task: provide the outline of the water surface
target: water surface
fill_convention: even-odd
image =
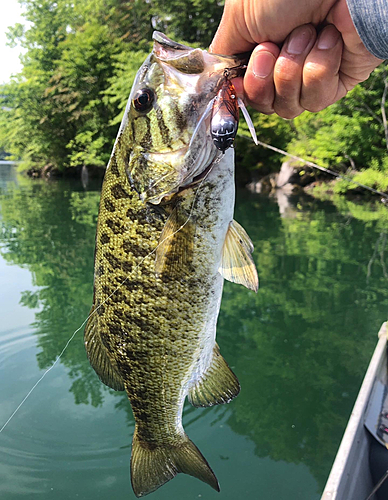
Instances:
[[[377,339],[377,331],[388,314],[388,261],[386,248],[388,221],[370,209],[346,204],[338,210],[330,203],[295,197],[280,207],[275,199],[240,191],[237,199],[236,220],[244,226],[254,242],[260,283],[258,295],[235,284],[226,283],[218,326],[218,340],[223,354],[239,378],[242,388],[240,395],[228,405],[205,409],[185,408],[184,423],[187,432],[208,460],[222,485],[220,495],[192,477],[180,475],[152,495],[152,499],[209,499],[314,500],[319,499]],[[94,237],[99,197],[99,187],[82,188],[82,183],[33,181],[17,177],[10,166],[0,165],[0,428],[41,375],[50,367],[70,337],[88,315],[92,299]],[[47,499],[117,500],[134,498],[129,481],[129,456],[134,423],[127,397],[103,386],[87,362],[81,331],[76,335],[58,364],[51,370],[0,435],[0,498],[6,500]]]

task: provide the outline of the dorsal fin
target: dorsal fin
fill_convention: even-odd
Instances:
[[[234,219],[230,224],[227,232],[223,248],[221,264],[219,270],[220,274],[229,281],[241,284],[250,289],[257,292],[259,284],[256,267],[252,258],[253,245],[245,230]]]
[[[125,389],[123,380],[109,356],[102,342],[101,337],[98,331],[97,319],[97,315],[95,312],[95,306],[93,305],[89,316],[90,316],[86,326],[84,336],[85,346],[90,363],[102,382],[106,385],[117,391],[124,391]]]

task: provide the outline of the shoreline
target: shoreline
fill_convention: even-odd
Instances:
[[[251,193],[266,194],[270,195],[280,192],[287,196],[303,192],[312,198],[329,200],[339,196],[351,200],[360,202],[365,201],[380,201],[388,205],[388,193],[377,194],[371,191],[368,187],[357,186],[342,192],[336,191],[336,184],[340,182],[341,178],[334,178],[328,174],[318,173],[310,167],[296,165],[291,162],[285,161],[279,171],[261,176],[257,175],[259,171],[247,182],[246,177],[246,172],[240,172],[237,166],[236,175],[236,187],[248,189]],[[80,179],[83,185],[87,184],[89,180],[102,181],[105,173],[105,168],[93,166],[86,166],[70,168],[63,171],[58,171],[50,165],[42,168],[32,168],[20,171],[18,173],[31,179],[55,180],[66,179]],[[23,162],[12,160],[0,160],[0,166],[13,166],[17,168]]]

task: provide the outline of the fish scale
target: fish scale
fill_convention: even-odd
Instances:
[[[131,365],[131,370],[125,383],[136,420],[141,422],[137,427],[138,435],[161,444],[175,438],[176,417],[181,409],[183,384],[175,387],[165,379],[173,379],[180,373],[191,372],[190,368],[200,354],[196,341],[205,322],[210,289],[214,280],[207,277],[206,256],[199,265],[203,271],[192,276],[192,268],[180,270],[186,278],[178,282],[170,276],[160,280],[155,277],[153,255],[142,261],[144,254],[150,253],[157,245],[165,222],[158,212],[140,202],[137,194],[132,191],[124,171],[118,167],[123,197],[115,197],[112,193],[118,185],[116,176],[108,169],[102,191],[96,245],[96,260],[106,271],[100,276],[95,288],[95,305],[104,304],[104,312],[98,311],[98,327],[104,346],[115,359],[119,369]],[[105,200],[109,200],[115,208],[114,212],[106,209]],[[128,212],[136,213],[136,219],[129,220],[125,217]],[[133,273],[123,274],[123,266],[134,269]],[[101,235],[109,236],[109,243],[101,243]],[[165,388],[165,398],[159,398],[161,385]],[[112,293],[127,278],[119,293]],[[201,239],[197,237],[198,253],[202,255],[199,248]],[[153,411],[143,412],[152,403]],[[137,396],[139,386],[142,390],[141,397]],[[118,225],[123,231],[114,230]],[[184,332],[184,338],[177,333]],[[168,407],[164,400],[170,401]],[[144,391],[149,396],[144,398]]]
[[[220,354],[215,339],[216,325],[221,299],[224,272],[234,281],[248,269],[254,281],[240,277],[240,282],[251,288],[256,288],[249,237],[233,220],[234,192],[234,153],[231,148],[221,157],[213,145],[206,126],[200,129],[193,144],[190,139],[201,113],[216,92],[225,66],[236,67],[236,59],[212,55],[177,44],[156,33],[154,49],[137,75],[103,183],[96,236],[94,295],[92,312],[85,330],[85,344],[90,362],[102,381],[115,390],[126,390],[136,422],[131,455],[131,478],[135,495],[142,496],[153,491],[180,472],[195,476],[218,490],[218,482],[211,468],[195,445],[189,440],[182,426],[182,410],[186,395],[194,406],[207,406],[228,402],[239,393],[238,381]],[[134,96],[142,95],[142,88],[146,88],[142,100],[133,105]],[[231,226],[239,237],[230,239]],[[233,257],[225,260],[225,246]],[[240,259],[237,269],[234,261],[236,254]]]

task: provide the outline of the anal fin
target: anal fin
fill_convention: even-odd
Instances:
[[[220,274],[229,281],[244,285],[247,288],[257,292],[259,283],[256,267],[252,258],[253,245],[249,237],[240,224],[233,220],[230,224],[227,232],[223,248],[221,264],[219,270]]]
[[[101,337],[98,331],[97,318],[94,305],[93,304],[85,329],[84,340],[88,358],[91,365],[103,383],[108,386],[117,391],[124,391],[125,389],[123,380],[109,356],[102,342]]]
[[[240,390],[240,386],[237,378],[221,355],[217,343],[213,351],[213,356],[211,364],[201,379],[189,392],[188,399],[193,406],[200,407],[204,407],[227,403],[237,396]]]

